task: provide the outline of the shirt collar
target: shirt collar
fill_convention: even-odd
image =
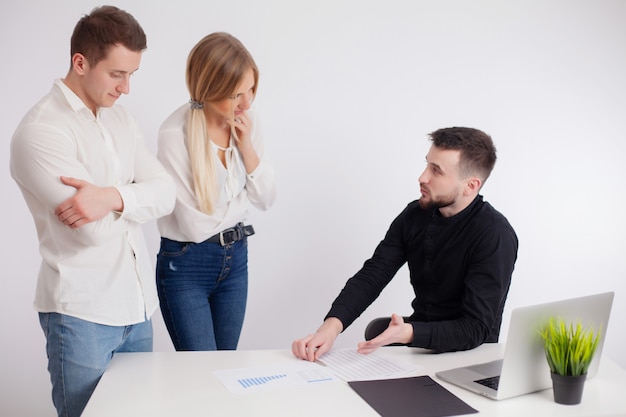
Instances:
[[[91,110],[85,105],[81,98],[74,93],[64,82],[63,79],[56,79],[54,84],[58,87],[68,103],[74,112],[86,111],[92,114]],[[98,108],[97,113],[99,117],[102,108]]]
[[[457,222],[466,218],[474,209],[476,207],[482,204],[483,200],[483,195],[477,194],[470,204],[458,213],[452,216],[448,217],[443,217],[438,209],[432,210],[432,218],[440,222],[445,222],[449,224]]]

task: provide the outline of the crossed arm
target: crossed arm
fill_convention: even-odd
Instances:
[[[61,183],[76,188],[76,194],[64,201],[56,207],[55,214],[60,222],[71,228],[78,228],[86,224],[100,220],[112,211],[122,212],[124,207],[123,201],[118,191],[115,187],[99,187],[84,180],[60,176]]]

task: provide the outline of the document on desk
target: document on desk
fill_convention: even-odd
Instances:
[[[354,349],[332,349],[321,357],[318,362],[332,370],[335,375],[345,381],[359,381],[401,377],[420,370],[422,366],[382,356],[377,352],[365,355],[359,353]]]
[[[402,417],[406,416],[421,417],[442,417],[476,413],[478,412],[428,376],[417,376],[407,378],[389,379],[374,381],[360,381],[348,382],[351,388],[358,394],[383,417]]]
[[[273,389],[290,386],[318,384],[337,380],[335,376],[327,369],[315,363],[297,360],[291,362],[265,366],[221,370],[213,371],[213,373],[229,391],[236,393],[251,392],[255,391]]]

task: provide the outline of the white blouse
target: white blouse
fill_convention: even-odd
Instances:
[[[186,144],[186,127],[191,106],[186,103],[169,116],[162,124],[159,131],[157,157],[173,178],[177,188],[176,204],[173,212],[169,215],[160,218],[156,223],[162,237],[182,242],[202,242],[219,232],[246,220],[250,203],[260,210],[267,210],[276,200],[276,189],[274,172],[271,166],[264,161],[264,145],[255,113],[251,109],[248,114],[252,121],[251,140],[261,162],[252,174],[247,174],[242,158],[232,137],[228,148],[221,148],[212,143],[212,147],[217,156],[218,149],[225,151],[226,167],[220,163],[216,163],[219,197],[214,204],[214,212],[210,215],[199,210],[193,187],[193,179]]]

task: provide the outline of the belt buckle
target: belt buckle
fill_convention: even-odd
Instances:
[[[226,246],[227,243],[225,242],[224,237],[226,231],[222,231],[221,233],[220,231],[219,237],[220,245],[222,246]]]
[[[225,246],[228,244],[230,244],[239,240],[238,237],[238,231],[236,228],[232,228],[222,231],[219,235],[219,239],[221,246]],[[227,241],[224,236],[226,236],[227,235],[231,237]]]

